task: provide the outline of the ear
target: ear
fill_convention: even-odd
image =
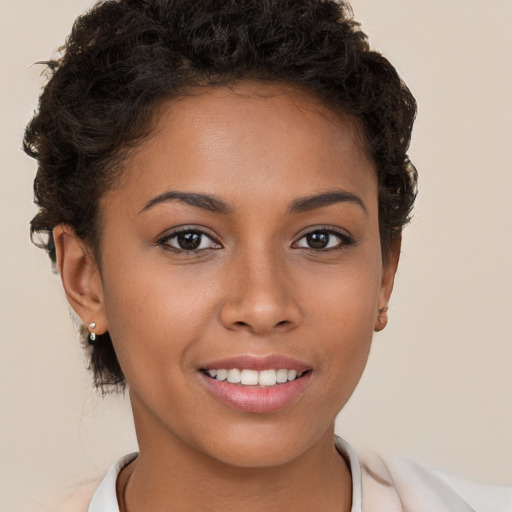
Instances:
[[[98,267],[90,249],[75,233],[71,227],[63,224],[53,228],[53,235],[55,243],[57,259],[57,264],[67,299],[71,307],[86,325],[93,323],[97,324],[94,330],[97,334],[101,334],[108,330],[104,304],[104,297],[101,277]]]
[[[399,262],[401,247],[401,236],[398,236],[393,243],[390,252],[385,261],[383,267],[378,306],[376,313],[374,328],[376,332],[383,330],[386,326],[388,321],[388,313],[387,315],[389,301],[393,290],[394,280]]]

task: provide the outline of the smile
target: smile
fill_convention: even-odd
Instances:
[[[278,384],[282,384],[293,381],[303,376],[305,372],[299,372],[293,369],[270,369],[259,371],[248,369],[242,369],[234,368],[229,370],[223,369],[214,369],[204,370],[208,376],[218,381],[226,381],[232,384],[239,384],[245,386],[274,386]]]
[[[248,413],[269,413],[278,411],[292,405],[302,397],[311,379],[313,371],[310,365],[286,357],[275,355],[264,357],[256,357],[249,354],[206,364],[200,368],[199,375],[203,383],[216,400],[232,409]]]

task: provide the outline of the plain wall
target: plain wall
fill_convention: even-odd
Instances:
[[[368,367],[355,394],[338,419],[337,431],[356,447],[372,447],[385,452],[402,453],[446,471],[487,482],[512,484],[512,344],[509,333],[512,314],[512,204],[511,133],[512,105],[512,0],[354,0],[351,5],[373,44],[395,64],[419,101],[419,114],[410,154],[420,173],[420,193],[412,224],[405,231],[401,261],[386,330],[376,335]],[[0,0],[0,45],[1,67],[0,94],[0,328],[2,348],[0,362],[0,511],[24,510],[81,479],[102,473],[117,457],[137,449],[128,404],[122,397],[100,400],[92,389],[58,276],[53,275],[46,255],[28,242],[28,223],[35,212],[31,188],[36,164],[20,151],[23,128],[32,114],[42,82],[41,67],[31,63],[49,58],[68,33],[74,18],[92,4],[85,0]]]

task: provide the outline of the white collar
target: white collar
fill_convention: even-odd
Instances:
[[[88,508],[88,512],[119,512],[119,506],[116,493],[116,484],[118,476],[123,468],[133,461],[139,454],[133,453],[122,458],[113,465],[108,471],[106,475],[94,494]],[[360,463],[354,450],[349,444],[339,437],[335,435],[335,445],[337,450],[347,463],[350,469],[352,476],[352,505],[351,512],[362,512],[362,480]]]
[[[352,503],[351,512],[362,512],[362,473],[359,460],[355,451],[348,443],[335,434],[335,444],[336,448],[347,464],[350,470],[352,478]]]

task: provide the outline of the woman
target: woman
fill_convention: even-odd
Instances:
[[[77,21],[60,60],[48,63],[52,76],[41,97],[39,110],[27,129],[24,148],[40,162],[35,187],[39,212],[32,222],[32,232],[49,235],[43,245],[57,264],[69,303],[84,325],[84,339],[89,345],[95,381],[100,388],[129,386],[140,453],[120,460],[82,508],[93,512],[219,509],[272,510],[472,510],[466,501],[434,474],[411,465],[405,468],[378,460],[361,467],[354,451],[342,439],[334,439],[334,419],[357,385],[368,356],[373,332],[384,329],[399,256],[402,227],[407,223],[416,192],[416,171],[407,156],[416,102],[389,62],[370,48],[344,4],[325,1],[155,1],[127,0],[101,3]]]

